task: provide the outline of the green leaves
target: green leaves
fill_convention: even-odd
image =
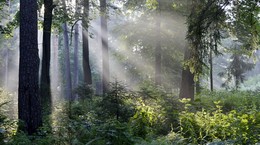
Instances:
[[[254,134],[259,132],[253,127],[257,125],[255,119],[256,112],[238,113],[234,110],[227,113],[222,113],[221,106],[216,105],[216,110],[212,112],[203,109],[194,113],[192,112],[183,112],[180,114],[180,118],[181,132],[184,137],[190,137],[193,143],[200,144],[204,144],[209,141],[213,141],[215,139],[227,140],[228,139],[234,140],[236,143],[240,143],[244,144],[249,143],[253,144],[257,142],[258,138]]]
[[[148,9],[156,9],[158,7],[158,3],[157,0],[147,0],[146,3],[146,7],[147,5]]]

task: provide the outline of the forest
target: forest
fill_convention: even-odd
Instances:
[[[260,0],[254,0],[0,0],[0,145],[154,145],[260,145]]]

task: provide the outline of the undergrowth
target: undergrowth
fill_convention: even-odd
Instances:
[[[132,92],[119,83],[112,84],[110,92],[104,96],[96,96],[91,93],[80,93],[80,100],[71,102],[64,101],[57,104],[53,112],[51,124],[46,123],[35,135],[29,136],[22,132],[16,131],[16,121],[11,120],[2,112],[0,115],[0,144],[15,145],[45,145],[49,144],[58,145],[129,145],[168,145],[201,144],[214,145],[219,144],[242,145],[255,144],[260,143],[260,96],[258,92],[212,92],[204,91],[192,102],[187,99],[180,100],[172,96],[178,96],[167,94],[163,89],[150,84],[145,84],[141,86],[139,91]],[[80,90],[85,88],[82,87],[77,90],[82,92],[90,90]]]

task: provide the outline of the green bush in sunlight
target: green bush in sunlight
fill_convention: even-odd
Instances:
[[[214,102],[215,106],[215,110],[211,111],[204,109],[194,112],[189,109],[193,106],[186,100],[181,100],[185,105],[185,110],[180,113],[180,119],[179,117],[180,124],[181,130],[180,128],[180,133],[191,142],[197,144],[203,144],[214,141],[214,140],[219,139],[223,141],[230,140],[236,144],[253,144],[259,142],[260,127],[259,129],[260,120],[259,111],[255,109],[248,109],[247,112],[239,112],[235,110],[232,110],[226,113],[223,113],[222,107],[219,100]]]
[[[152,132],[152,127],[157,121],[157,115],[155,111],[154,113],[154,108],[147,106],[143,103],[141,103],[141,105],[137,107],[137,110],[133,117],[130,120],[130,125],[132,129],[132,131],[134,135],[142,138],[146,138],[146,135]]]
[[[136,110],[140,112],[140,108],[146,107],[145,111],[146,110],[151,112],[147,112],[147,114],[151,114],[156,117],[153,118],[152,130],[154,134],[161,135],[166,135],[171,131],[177,131],[178,123],[178,118],[179,110],[181,110],[182,106],[177,97],[174,97],[173,94],[167,94],[163,87],[159,87],[149,82],[145,82],[140,86],[140,90],[138,93],[138,99],[135,100],[136,104]]]

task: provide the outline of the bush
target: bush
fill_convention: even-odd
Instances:
[[[197,144],[203,144],[214,141],[214,140],[219,139],[223,141],[227,140],[231,140],[237,144],[253,144],[259,142],[259,138],[260,130],[259,126],[260,122],[259,111],[254,109],[250,109],[245,112],[238,112],[235,110],[225,113],[223,113],[222,106],[220,105],[220,101],[215,101],[215,111],[210,111],[203,109],[200,111],[192,112],[188,110],[190,106],[189,101],[183,100],[186,106],[186,109],[180,113],[180,128],[181,126],[180,132],[184,137],[188,138],[190,142]]]

